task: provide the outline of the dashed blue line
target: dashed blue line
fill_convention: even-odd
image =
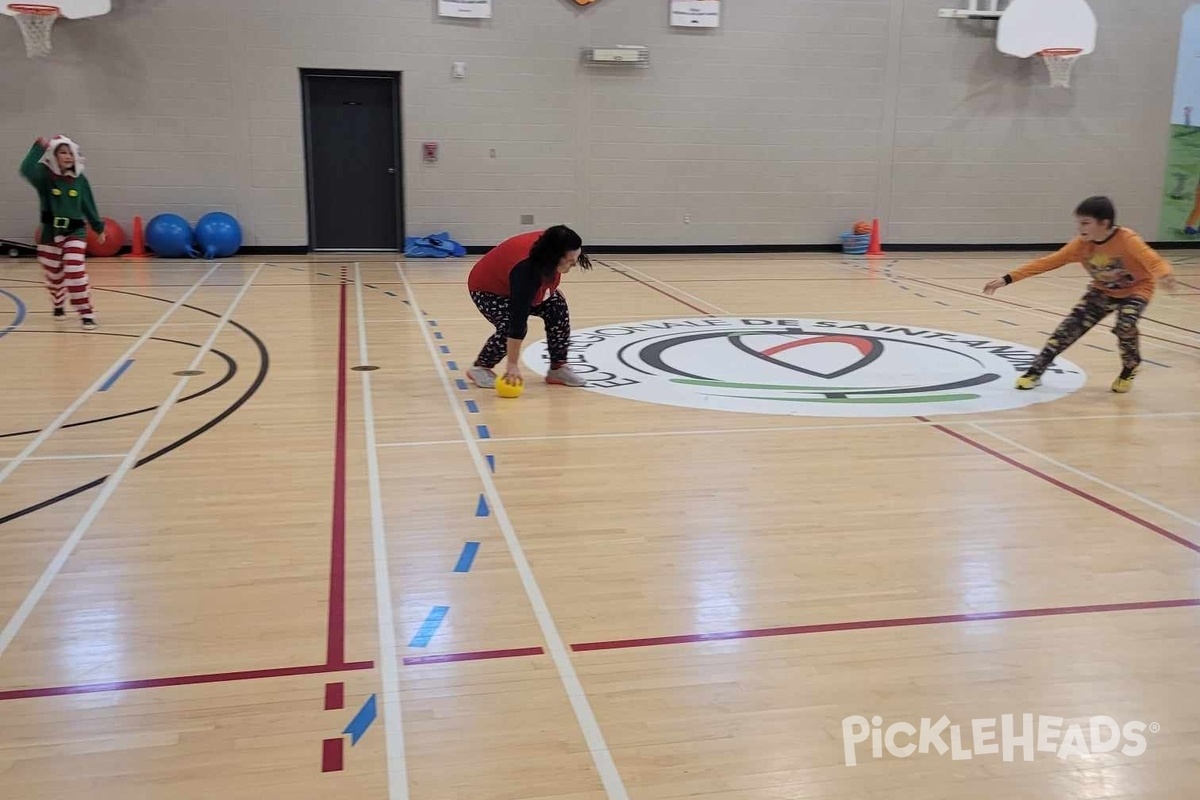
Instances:
[[[480,493],[478,500],[476,512],[476,517],[485,517],[489,516],[490,512],[485,496]]]
[[[465,380],[461,379],[456,379],[456,383],[457,387],[461,390],[468,390],[468,386]]]
[[[449,354],[450,350],[448,346],[444,345],[440,345],[440,351],[444,354]]]
[[[493,473],[495,472],[495,455],[487,455],[486,458],[488,462],[490,471]]]
[[[437,322],[434,320],[429,320],[428,323],[431,327],[437,327]]]
[[[480,546],[480,542],[466,542],[454,569],[454,572],[461,573],[469,572]]]
[[[107,392],[115,383],[134,362],[134,359],[127,359],[114,373],[110,375],[98,390],[100,392]]]
[[[434,606],[420,628],[409,643],[409,647],[423,647],[427,646],[437,631],[449,610],[449,606]]]
[[[440,340],[444,339],[444,337],[443,333],[439,331],[435,331],[434,334],[435,339],[439,339]]]
[[[457,365],[455,361],[448,361],[448,368],[452,371],[457,371],[458,369]]]
[[[467,410],[471,413],[479,413],[479,408],[474,400],[467,400],[465,404],[466,404]]]
[[[480,439],[490,439],[490,433],[486,425],[477,425],[477,432]]]

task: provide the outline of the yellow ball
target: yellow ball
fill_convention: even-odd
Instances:
[[[497,394],[501,397],[506,398],[514,398],[519,397],[522,393],[524,388],[523,383],[511,383],[502,376],[497,379],[495,386]]]

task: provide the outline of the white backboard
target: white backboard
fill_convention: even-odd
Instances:
[[[997,34],[997,47],[1001,52],[1024,58],[1030,57],[1047,48],[1081,48],[1084,54],[1091,54],[1095,48],[1098,26],[1097,19],[1087,0],[1012,0],[999,19]]]
[[[108,14],[111,10],[111,0],[44,0],[44,2],[32,4],[51,5],[58,7],[60,17],[71,19],[80,19],[94,17]],[[13,17],[16,13],[8,8],[8,0],[0,0],[0,12]]]

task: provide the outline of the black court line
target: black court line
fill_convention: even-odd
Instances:
[[[209,431],[233,414],[254,396],[264,383],[269,370],[269,352],[266,346],[255,333],[231,318],[227,323],[238,329],[252,341],[258,350],[260,358],[259,370],[250,386],[232,403],[216,416],[191,432],[137,461],[133,469],[139,468],[160,458]],[[109,478],[108,474],[37,503],[0,517],[0,525],[8,523],[102,485]],[[153,296],[112,289],[97,289],[169,304],[176,302]],[[184,304],[182,307],[219,319],[222,315],[200,307]]]
[[[222,387],[236,375],[238,368],[236,361],[227,354],[214,348],[210,351],[226,362],[226,372],[220,380],[204,389],[181,398],[177,402],[182,403],[202,397]],[[89,419],[63,425],[60,429],[66,429],[106,422],[152,412],[158,409],[158,405],[98,418]],[[20,333],[30,334],[71,335],[96,336],[101,335],[131,338],[136,338],[140,335],[100,331],[76,331],[72,330],[54,331],[24,330]],[[149,340],[198,348],[201,346],[197,343],[152,336]],[[39,434],[42,429],[34,429],[4,433],[0,433],[0,439]]]

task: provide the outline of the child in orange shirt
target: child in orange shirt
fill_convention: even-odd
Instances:
[[[1156,284],[1160,279],[1169,290],[1175,288],[1170,266],[1131,229],[1115,226],[1116,213],[1113,203],[1107,197],[1092,197],[1082,202],[1075,211],[1080,235],[1056,253],[1033,261],[987,284],[983,292],[988,295],[1011,283],[1076,262],[1081,264],[1092,277],[1092,283],[1085,295],[1053,333],[1029,370],[1017,379],[1016,388],[1026,390],[1035,388],[1054,359],[1114,310],[1117,316],[1114,330],[1121,354],[1122,370],[1111,386],[1113,392],[1124,393],[1130,390],[1140,362],[1138,322],[1153,296]]]

